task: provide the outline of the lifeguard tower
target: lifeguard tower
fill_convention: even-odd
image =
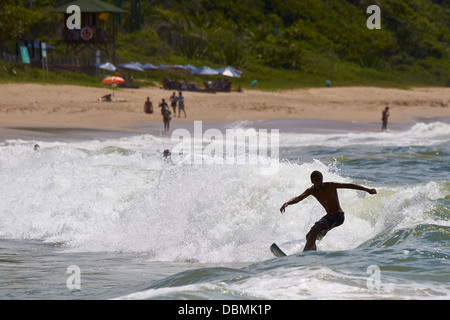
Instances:
[[[119,14],[128,13],[126,10],[100,0],[74,0],[54,9],[53,12],[57,13],[64,14],[64,23],[62,29],[62,38],[66,45],[66,58],[70,51],[76,59],[82,51],[88,48],[93,51],[100,50],[106,54],[106,59],[115,63],[115,45],[117,38],[117,31],[119,20]],[[67,13],[67,8],[72,5],[79,6],[81,13],[81,28],[71,30],[67,28],[66,21],[73,13]]]

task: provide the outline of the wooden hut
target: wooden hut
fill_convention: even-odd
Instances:
[[[125,10],[100,0],[75,0],[54,9],[53,12],[65,15],[62,30],[62,38],[66,45],[66,56],[71,51],[76,58],[80,52],[87,48],[95,50],[100,50],[106,53],[107,57],[115,63],[115,45],[117,38],[117,32],[119,17],[120,14],[129,12]],[[81,16],[81,29],[68,29],[66,22],[72,13],[67,13],[67,8],[72,5],[76,5],[80,8]]]

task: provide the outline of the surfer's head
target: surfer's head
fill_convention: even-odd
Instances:
[[[321,172],[317,171],[313,171],[310,176],[311,182],[315,184],[315,181],[317,181],[317,183],[322,183],[323,181],[323,176]]]

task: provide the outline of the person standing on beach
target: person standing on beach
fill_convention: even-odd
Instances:
[[[382,112],[382,131],[388,130],[387,129],[388,118],[390,115],[389,110],[389,106],[386,106],[384,110]]]
[[[146,102],[145,100],[144,108],[144,112],[147,114],[153,114],[153,107],[152,102],[151,102],[149,97],[148,96]]]
[[[324,208],[327,214],[314,224],[314,225],[306,236],[307,241],[303,251],[313,250],[317,250],[315,240],[320,240],[332,229],[344,223],[344,212],[341,207],[338,196],[337,189],[351,189],[364,191],[370,194],[375,194],[377,193],[376,189],[370,189],[359,185],[347,183],[327,182],[323,182],[323,177],[321,172],[317,171],[312,171],[310,178],[313,185],[298,196],[284,203],[280,210],[281,213],[284,213],[287,206],[298,203],[312,194]]]
[[[179,118],[181,114],[181,109],[183,112],[186,119],[186,115],[184,101],[184,95],[183,97],[181,90],[179,93],[178,99],[177,97],[178,103],[178,110]]]
[[[173,109],[174,117],[176,117],[176,113],[177,101],[176,92],[173,92],[173,95],[170,97],[171,105]]]

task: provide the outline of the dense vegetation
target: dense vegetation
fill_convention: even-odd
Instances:
[[[304,86],[323,86],[326,79],[333,77],[333,85],[370,85],[403,86],[427,85],[450,86],[450,1],[442,0],[268,0],[104,0],[129,10],[130,14],[122,16],[117,48],[118,62],[140,61],[153,63],[207,65],[214,67],[229,65],[244,70],[244,78],[238,81],[248,85],[252,79],[258,79],[261,87],[271,89]],[[55,54],[63,55],[64,47],[58,39],[58,32],[61,28],[61,17],[50,12],[52,8],[67,1],[47,0],[33,2],[31,11],[27,0],[4,0],[0,6],[0,43],[5,47],[15,39],[43,39],[58,47]],[[365,10],[373,3],[381,7],[381,29],[369,29],[365,26],[368,15]],[[10,24],[11,20],[23,22],[20,28]],[[148,74],[139,77],[156,78],[162,74]],[[8,13],[7,6],[15,7],[14,13]]]

